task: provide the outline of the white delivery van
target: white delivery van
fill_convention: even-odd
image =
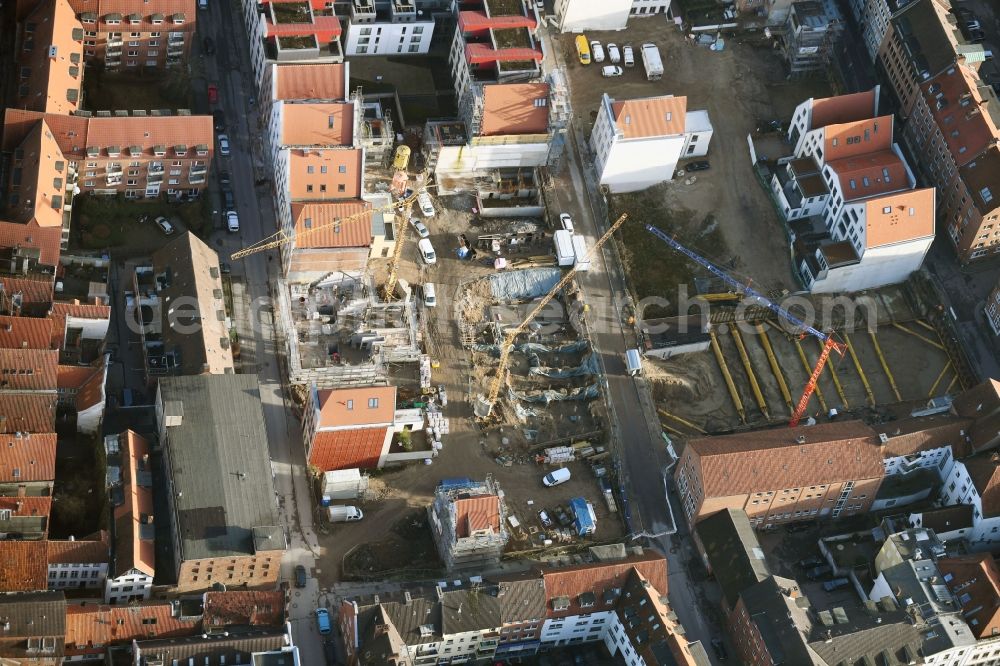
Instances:
[[[544,476],[542,481],[545,486],[550,487],[562,484],[569,480],[571,477],[570,471],[566,468],[559,468]]]
[[[330,506],[328,509],[330,522],[350,522],[359,521],[363,518],[363,514],[361,510],[354,506]]]
[[[631,376],[636,376],[641,374],[642,366],[640,353],[638,349],[628,349],[625,354],[626,358],[626,367],[627,373]]]
[[[430,265],[436,264],[436,256],[432,244],[428,238],[419,239],[418,248],[421,254],[421,256],[425,264]]]
[[[423,296],[425,307],[436,307],[437,303],[436,298],[436,288],[434,283],[427,282],[423,286]]]

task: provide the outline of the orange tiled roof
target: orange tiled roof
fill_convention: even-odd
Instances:
[[[55,429],[56,403],[57,399],[56,394],[14,393],[0,393],[0,433],[14,433],[18,432],[39,433],[52,433]]]
[[[138,6],[131,0],[100,0],[95,4],[93,0],[69,0],[77,14],[94,13],[106,30],[128,31],[130,27],[138,31],[194,31],[196,17],[196,0],[150,0]],[[122,14],[122,24],[113,26],[103,23],[103,17],[109,14]],[[142,17],[141,24],[135,25],[129,23],[127,17],[134,12]],[[164,14],[164,22],[159,24],[152,23],[152,14]],[[177,14],[183,15],[185,21],[180,24],[173,23],[172,17]]]
[[[87,380],[94,374],[95,368],[88,366],[80,366],[58,365],[57,372],[59,389],[78,390],[83,384]]]
[[[94,406],[105,402],[105,394],[104,389],[106,378],[106,367],[102,365],[101,367],[94,369],[90,376],[80,387],[76,397],[75,406],[78,412],[82,412]]]
[[[346,84],[347,70],[347,63],[329,63],[300,65],[292,64],[274,65],[274,92],[273,96],[275,100],[342,100],[347,98]]]
[[[620,597],[612,591],[622,589],[633,569],[643,575],[662,597],[668,593],[666,558],[654,551],[648,551],[642,555],[615,562],[586,564],[552,570],[542,570],[547,602],[547,617],[556,618],[585,613],[613,610]],[[594,608],[583,609],[580,605],[580,595],[590,593],[596,596]],[[569,606],[564,611],[553,611],[553,600],[559,597],[568,598]],[[611,604],[604,598],[606,591]]]
[[[151,489],[139,485],[135,476],[138,465],[144,464],[144,457],[148,455],[150,449],[149,442],[129,429],[121,437],[122,477],[125,502],[114,510],[117,540],[114,576],[120,576],[134,569],[151,576],[155,574],[155,549],[153,539],[141,539],[140,526],[143,515],[153,516],[153,502]]]
[[[48,564],[94,564],[109,563],[110,553],[109,535],[107,531],[103,530],[85,539],[77,540],[64,540],[48,541]]]
[[[51,341],[54,347],[61,349],[65,339],[67,318],[71,317],[82,319],[96,319],[105,320],[110,319],[110,306],[97,304],[83,304],[76,302],[71,303],[65,302],[55,302],[52,307],[50,318],[52,323],[51,336]]]
[[[0,315],[0,348],[54,349],[52,342],[52,321],[47,318],[16,317]]]
[[[56,437],[55,433],[32,433],[18,437],[13,434],[0,434],[0,483],[46,481],[53,481],[55,475]]]
[[[462,498],[454,500],[454,507],[456,523],[456,537],[463,538],[470,536],[474,532],[487,529],[499,533],[500,524],[499,497],[495,495],[483,495],[467,498]]]
[[[83,70],[83,27],[66,0],[46,0],[38,5],[22,24],[22,28],[33,23],[33,31],[24,33],[20,43],[24,45],[19,55],[19,67],[29,69],[20,73],[19,86],[23,86],[24,95],[18,94],[17,106],[50,113],[69,114],[77,110],[79,104]],[[55,48],[55,57],[51,53],[51,48]]]
[[[360,427],[344,430],[317,432],[313,438],[309,454],[309,463],[324,472],[338,469],[359,468],[369,469],[377,467],[387,435],[387,427],[377,427],[373,428]]]
[[[868,249],[914,240],[934,237],[935,228],[935,188],[923,188],[910,190],[872,199],[866,202],[866,245]]]
[[[42,228],[57,228],[61,231],[65,198],[65,177],[67,173],[66,160],[46,121],[34,123],[16,149],[22,156],[20,166],[20,183],[15,183],[12,178],[8,185],[8,200],[5,215],[12,220],[24,224],[33,223]]]
[[[612,102],[612,109],[617,127],[624,135],[625,139],[660,137],[683,134],[685,130],[687,97],[661,96]]]
[[[887,440],[882,447],[884,457],[908,456],[942,447],[948,445],[952,446],[954,459],[962,459],[973,452],[965,439],[974,420],[948,415],[937,415],[929,417],[919,417],[899,420],[880,424],[874,427],[877,433],[886,434]]]
[[[982,514],[986,518],[1000,516],[1000,460],[993,460],[992,454],[979,454],[963,460],[965,466],[971,480],[981,499]]]
[[[812,111],[810,129],[818,129],[828,125],[841,124],[859,121],[872,117],[877,113],[876,104],[876,88],[871,90],[857,93],[826,98],[814,99],[812,103]]]
[[[901,158],[890,149],[866,154],[829,161],[828,166],[833,170],[839,181],[844,200],[848,202],[897,191],[909,189],[909,182],[905,166]]]
[[[881,478],[884,474],[883,461],[875,432],[861,421],[842,421],[792,429],[781,428],[691,440],[687,443],[697,462],[704,498],[724,497],[768,490],[828,484],[846,480]]]
[[[12,512],[12,516],[22,517],[41,516],[48,516],[51,509],[52,498],[49,496],[18,496],[14,497],[0,497],[0,509],[9,510]]]
[[[205,145],[211,155],[214,144],[213,121],[211,116],[159,116],[157,117],[128,117],[94,118],[89,119],[85,146],[99,148],[101,156],[107,156],[107,148],[113,146],[122,151],[122,161],[128,162],[127,148],[134,146],[141,147],[143,154],[152,155],[154,146],[162,146],[166,148],[169,155],[173,154],[173,147],[180,145],[185,146],[189,151],[193,151],[196,145]]]
[[[550,86],[546,83],[526,83],[524,84],[493,84],[483,86],[483,107],[481,128],[479,134],[483,136],[491,136],[529,134],[544,134],[548,131],[549,109],[548,101]],[[536,104],[537,100],[542,100],[542,105]]]
[[[53,299],[53,281],[51,277],[40,279],[25,277],[19,277],[1,276],[0,281],[0,288],[7,298],[20,293],[23,306],[34,305],[50,305]],[[58,258],[58,243],[55,244],[56,258]],[[9,307],[9,303],[0,303],[0,306]]]
[[[279,626],[285,622],[285,594],[279,590],[269,591],[239,591],[209,592],[205,594],[204,603],[203,620],[205,627],[252,626]]]
[[[973,634],[978,638],[985,638],[1000,633],[1000,574],[992,555],[987,552],[973,555],[941,558],[936,562],[945,582],[959,601],[965,618],[970,624]]]
[[[962,65],[955,65],[920,85],[923,95],[957,166],[961,167],[972,161],[1000,135],[998,129],[986,107],[986,103],[979,89],[982,84],[973,68]]]
[[[354,109],[353,103],[297,103],[282,105],[282,144],[286,146],[351,146],[353,139]]]
[[[66,604],[66,656],[89,654],[103,655],[108,646],[130,643],[130,641],[189,636],[199,633],[199,619],[181,619],[173,616],[173,606],[167,601],[125,606],[110,606],[90,603]]]
[[[0,248],[36,248],[40,250],[39,263],[46,266],[56,266],[59,262],[61,238],[61,227],[40,227],[37,222],[21,223],[0,220]]]
[[[824,134],[824,156],[827,163],[841,159],[849,158],[891,149],[893,137],[893,116],[884,116],[876,118],[870,118],[854,122],[826,126]]]
[[[317,428],[337,428],[378,425],[387,425],[394,421],[396,398],[396,389],[393,385],[384,387],[365,387],[338,389],[326,389],[318,391],[319,408],[320,412],[317,421]],[[369,406],[371,400],[378,401],[374,408]]]
[[[369,247],[372,239],[371,216],[365,215],[343,222],[338,226],[332,225],[336,221],[371,209],[371,203],[357,200],[339,202],[293,203],[291,207],[296,237],[295,247],[299,249],[312,248]],[[323,227],[329,225],[320,230],[302,235],[306,231]]]
[[[59,352],[55,350],[0,348],[0,390],[53,390],[57,387],[56,374]]]
[[[305,201],[359,199],[361,195],[361,184],[363,157],[362,149],[330,148],[305,150],[293,149],[289,151],[289,180],[290,198],[294,201]]]
[[[47,589],[47,568],[46,553],[47,545],[45,541],[21,541],[1,540],[0,545],[0,592],[36,591]]]
[[[993,144],[971,161],[959,168],[959,173],[971,194],[972,200],[980,214],[987,216],[996,211],[1000,206],[1000,147]]]

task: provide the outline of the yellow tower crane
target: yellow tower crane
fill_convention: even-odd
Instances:
[[[481,397],[475,407],[475,413],[479,418],[484,420],[488,419],[498,399],[500,391],[505,379],[514,342],[518,336],[525,332],[533,320],[545,307],[573,278],[578,271],[575,264],[562,278],[535,306],[521,324],[505,333],[501,348],[499,364],[497,368],[496,375],[491,382],[488,394],[485,398]],[[579,263],[587,263],[611,237],[614,232],[627,220],[628,215],[623,213],[598,240],[586,255],[586,259]]]

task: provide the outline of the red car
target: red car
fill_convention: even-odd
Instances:
[[[208,84],[208,101],[213,104],[218,103],[218,87],[214,84]]]

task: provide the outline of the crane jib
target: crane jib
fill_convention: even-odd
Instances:
[[[737,280],[708,260],[682,245],[666,233],[654,226],[645,224],[646,230],[655,235],[676,250],[696,262],[733,287],[751,296],[759,303],[765,306],[790,323],[826,343],[829,336],[802,321],[785,308],[774,303],[769,299],[749,286]]]

